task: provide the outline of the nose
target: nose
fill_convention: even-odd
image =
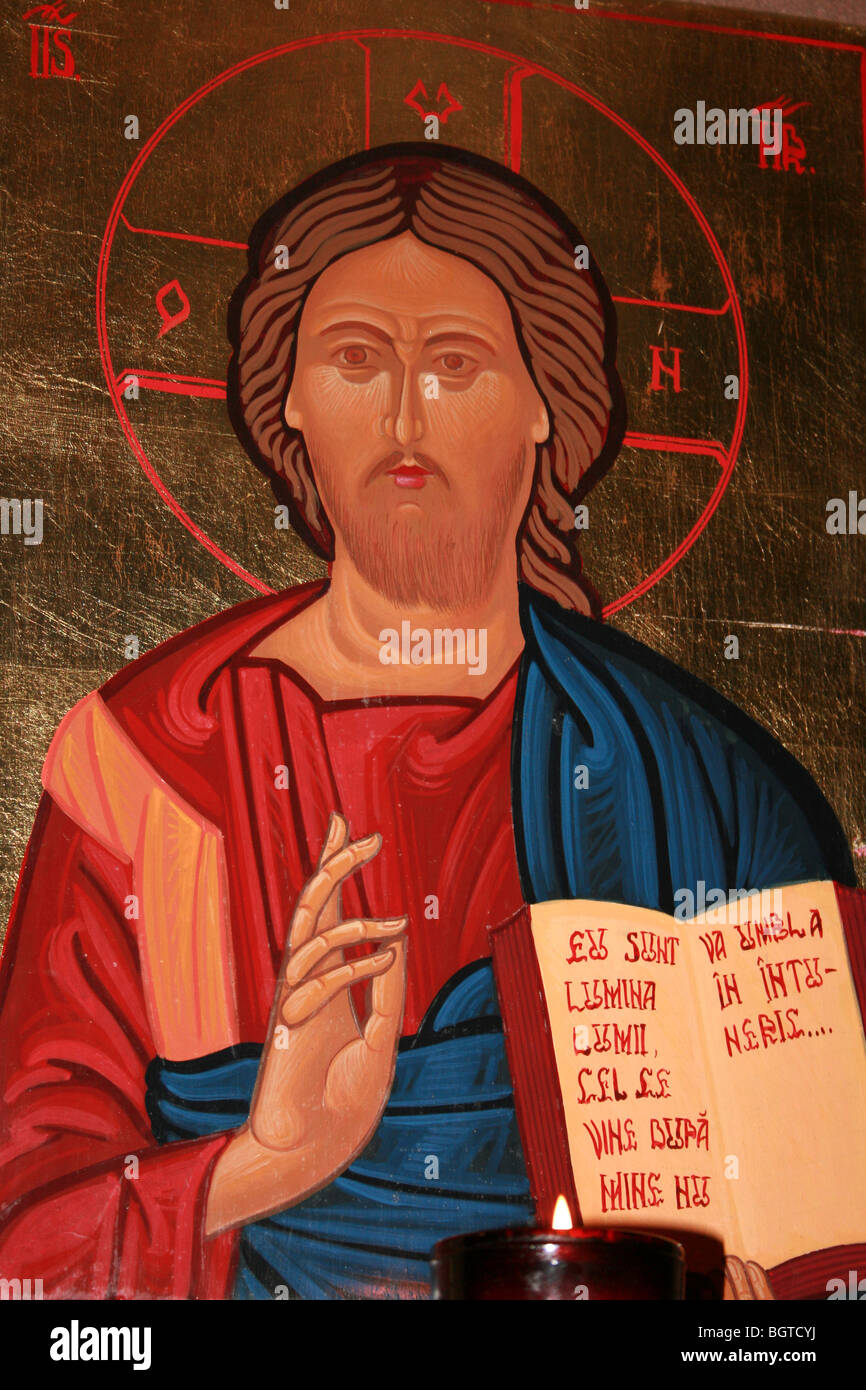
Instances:
[[[395,415],[386,417],[384,423],[384,432],[404,447],[421,439],[425,430],[421,413],[421,398],[416,376],[416,369],[412,363],[403,363],[401,375],[396,384],[399,396]]]

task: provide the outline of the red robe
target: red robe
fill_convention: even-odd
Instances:
[[[156,1055],[186,1061],[240,1042],[263,1043],[287,930],[299,891],[314,869],[332,809],[346,815],[353,838],[377,830],[384,836],[381,852],[343,890],[343,916],[409,914],[408,986],[403,1031],[412,1034],[437,991],[460,967],[489,953],[487,928],[513,913],[522,903],[511,823],[510,757],[516,666],[487,699],[323,700],[280,662],[248,657],[263,635],[322,592],[316,583],[241,606],[178,637],[123,671],[67,718],[46,760],[46,786],[16,892],[0,978],[0,1277],[42,1279],[45,1297],[225,1298],[231,1290],[237,1233],[203,1234],[209,1180],[230,1134],[157,1146],[145,1106],[145,1069]]]

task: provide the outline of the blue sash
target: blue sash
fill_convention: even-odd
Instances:
[[[285,1211],[243,1228],[234,1298],[359,1299],[429,1297],[431,1248],[437,1240],[464,1232],[532,1222],[533,1208],[515,1119],[514,1104],[490,962],[481,960],[457,973],[438,995],[416,1035],[401,1040],[391,1096],[372,1141],[351,1166],[324,1189]],[[147,1103],[155,1137],[160,1143],[197,1137],[239,1126],[247,1116],[261,1053],[260,1045],[243,1045],[188,1063],[151,1062],[147,1076]]]

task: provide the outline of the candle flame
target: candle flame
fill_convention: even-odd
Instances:
[[[557,1230],[568,1230],[572,1228],[572,1217],[568,1203],[564,1195],[560,1194],[557,1199],[554,1208],[552,1220],[552,1229]]]

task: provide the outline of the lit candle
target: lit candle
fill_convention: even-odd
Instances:
[[[573,1228],[567,1200],[561,1195],[556,1202],[550,1228],[526,1227],[475,1233],[443,1240],[433,1248],[433,1299],[447,1300],[671,1300],[684,1298],[684,1251],[678,1243],[663,1236],[615,1228]]]

